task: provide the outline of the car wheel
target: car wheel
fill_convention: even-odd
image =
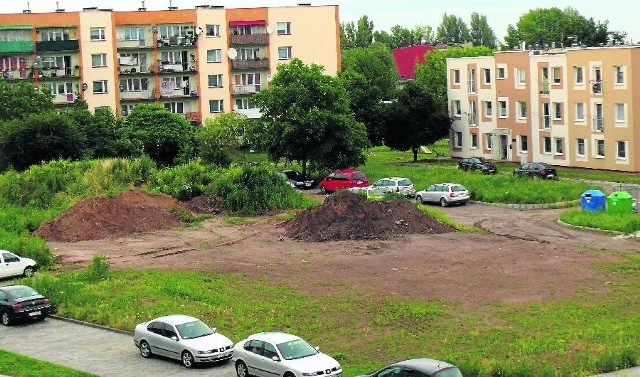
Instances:
[[[11,319],[8,313],[9,312],[3,311],[1,317],[1,321],[4,326],[8,326],[11,325]]]
[[[143,358],[150,358],[152,355],[152,351],[151,353],[150,345],[144,340],[140,342],[140,353]]]
[[[37,316],[36,319],[38,321],[43,321],[46,317],[46,315],[42,314],[44,315]]]
[[[181,356],[182,363],[186,368],[190,368],[195,364],[193,356],[189,351],[184,351]]]
[[[327,191],[325,186],[321,186],[320,188],[320,192],[323,194],[327,194]]]
[[[448,206],[448,202],[445,198],[441,198],[440,200],[440,204],[442,207],[446,207]]]
[[[34,268],[31,266],[27,266],[24,270],[23,275],[26,277],[32,277],[34,274]]]
[[[236,372],[238,377],[249,377],[250,375],[248,371],[248,369],[245,363],[241,361],[238,361],[236,364]]]
[[[424,203],[421,196],[419,195],[418,194],[415,198],[417,202],[422,204]]]

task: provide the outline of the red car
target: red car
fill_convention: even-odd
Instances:
[[[363,172],[356,169],[342,169],[334,172],[322,179],[318,185],[322,193],[327,193],[334,192],[341,189],[345,189],[355,187],[366,187],[370,185],[367,177]]]

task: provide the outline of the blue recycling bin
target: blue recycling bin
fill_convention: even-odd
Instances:
[[[584,192],[581,196],[581,206],[582,210],[587,211],[594,211],[592,212],[601,211],[606,211],[606,206],[607,198],[605,194],[600,190],[592,189]]]

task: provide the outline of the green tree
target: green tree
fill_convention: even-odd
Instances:
[[[356,33],[356,25],[352,22],[345,23],[344,22],[340,24],[340,34],[341,50],[347,50],[356,47],[355,37]]]
[[[219,166],[227,166],[231,163],[230,155],[239,151],[242,146],[246,145],[244,134],[248,120],[246,116],[235,113],[222,113],[213,118],[206,119],[204,126],[196,131],[195,138],[200,157],[206,162],[215,164]]]
[[[454,15],[447,15],[446,12],[443,16],[441,23],[437,28],[436,39],[440,40],[444,40],[448,43],[463,43],[471,41],[468,26],[461,17]]]
[[[342,71],[339,76],[345,87],[350,98],[351,108],[357,120],[365,124],[370,142],[375,145],[381,144],[384,134],[384,123],[381,119],[383,110],[382,101],[394,99],[395,95],[396,82],[398,75],[394,60],[390,50],[385,44],[375,43],[367,47],[353,49],[344,52],[343,57]]]
[[[426,88],[415,81],[409,81],[398,95],[398,99],[390,105],[390,109],[387,120],[388,124],[385,140],[386,144],[393,149],[401,151],[411,150],[413,154],[413,161],[416,162],[420,146],[431,144],[447,136],[451,125],[446,109],[443,111]]]
[[[48,112],[32,114],[23,119],[15,119],[5,126],[3,131],[6,132],[0,140],[0,154],[3,160],[3,169],[10,167],[23,171],[32,165],[58,159],[69,159],[76,160],[81,158],[85,141],[85,137],[70,117],[53,111]]]
[[[192,152],[193,128],[185,118],[169,111],[160,105],[154,104],[142,104],[134,107],[121,129],[123,141],[129,144],[134,155],[146,154],[161,166],[167,166],[186,161],[191,157]]]
[[[23,118],[29,115],[47,112],[54,109],[52,98],[48,90],[39,90],[33,87],[33,83],[21,82],[14,85],[9,85],[4,79],[0,79],[0,121],[4,121]]]
[[[496,38],[495,34],[493,30],[489,25],[487,19],[485,15],[481,15],[474,11],[471,15],[470,26],[470,39],[474,46],[485,46],[495,50],[496,46]]]
[[[358,20],[356,25],[355,22],[341,23],[340,28],[340,32],[341,46],[342,50],[347,50],[352,48],[369,46],[374,41],[374,25],[372,21],[369,21],[368,17],[365,15]]]
[[[328,169],[347,166],[358,166],[366,161],[365,149],[369,146],[365,126],[356,120],[349,107],[349,97],[341,81],[337,78],[324,74],[322,66],[314,64],[308,66],[298,59],[293,59],[290,63],[278,65],[276,74],[271,81],[271,87],[256,94],[253,98],[262,111],[262,127],[252,128],[254,139],[259,140],[268,153],[271,159],[276,160],[283,158],[299,162],[305,176],[309,167]]]

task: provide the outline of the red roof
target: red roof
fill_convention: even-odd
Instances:
[[[425,45],[416,45],[393,49],[392,52],[400,77],[408,79],[415,79],[415,67],[417,63],[424,63],[425,59],[424,57],[426,53],[435,49],[435,46]]]

